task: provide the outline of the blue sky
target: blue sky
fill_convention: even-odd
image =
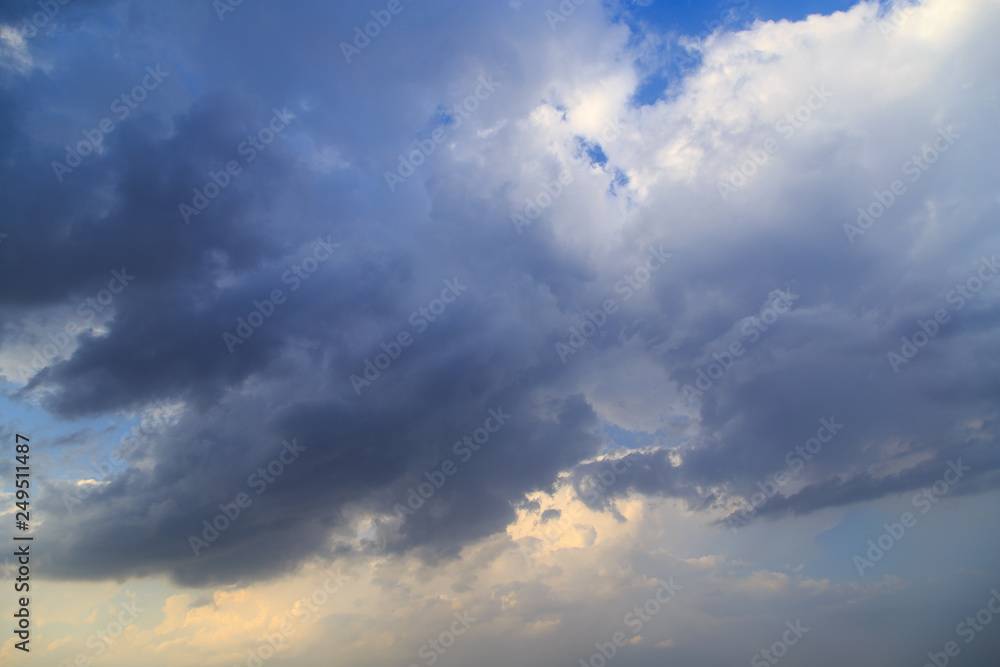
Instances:
[[[755,2],[743,0],[735,0],[726,2],[706,3],[677,1],[655,2],[633,2],[629,8],[639,18],[655,24],[661,29],[694,36],[716,27],[715,20],[725,25],[738,22],[757,19],[775,21],[785,20],[799,21],[813,14],[828,14],[849,9],[854,3],[817,0],[798,2],[776,0]]]

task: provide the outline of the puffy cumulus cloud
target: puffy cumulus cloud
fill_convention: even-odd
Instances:
[[[966,352],[971,347],[988,356],[994,285],[976,277],[981,269],[990,277],[996,198],[985,180],[995,143],[995,79],[987,59],[973,56],[969,42],[989,52],[987,25],[995,25],[995,7],[930,3],[908,8],[899,27],[890,24],[886,8],[863,3],[848,11],[798,22],[760,23],[745,31],[718,34],[701,42],[702,70],[679,83],[672,98],[632,111],[622,139],[602,144],[609,164],[620,164],[640,204],[628,217],[624,232],[610,225],[601,247],[641,247],[666,240],[674,253],[671,267],[653,279],[650,300],[634,300],[603,351],[606,364],[591,366],[596,376],[632,342],[638,359],[656,364],[677,384],[664,389],[665,402],[685,384],[699,412],[694,436],[676,436],[677,478],[707,489],[721,484],[749,496],[758,481],[788,466],[784,455],[812,437],[823,417],[846,424],[834,443],[804,467],[794,497],[767,504],[760,512],[806,512],[933,483],[949,459],[962,456],[989,478],[997,464],[987,445],[996,436],[987,385],[967,381],[980,370]],[[910,362],[914,332],[941,308],[952,324],[929,324],[934,339]],[[766,313],[773,290],[783,290],[795,299],[788,313]],[[906,453],[886,452],[880,444],[903,437]],[[609,293],[617,266],[608,262],[607,278],[594,283]],[[642,381],[624,381],[616,389],[625,397]],[[898,179],[902,195],[882,194]],[[858,222],[859,207],[876,213]],[[601,303],[596,293],[580,305]],[[894,199],[886,215],[880,205]]]
[[[969,39],[987,49],[984,27],[997,17],[990,6],[928,3],[912,8],[901,28],[882,34],[880,8],[862,3],[850,11],[796,23],[766,23],[705,41],[701,74],[684,81],[678,98],[646,110],[638,134],[663,140],[612,144],[608,159],[640,162],[634,182],[649,189],[636,213],[635,238],[640,242],[668,233],[680,268],[671,284],[654,283],[656,303],[640,336],[673,379],[695,386],[701,411],[698,435],[681,456],[686,479],[736,481],[736,488],[753,489],[753,482],[786,466],[784,454],[814,435],[819,418],[834,416],[846,427],[802,472],[809,485],[787,501],[767,505],[761,511],[807,511],[925,485],[938,477],[949,458],[976,459],[984,476],[995,470],[995,458],[984,445],[996,436],[986,388],[973,380],[978,365],[959,362],[971,347],[987,355],[986,333],[995,327],[988,315],[996,293],[990,282],[971,300],[952,290],[971,279],[977,288],[982,254],[991,259],[996,200],[983,180],[996,139],[992,73],[966,49]],[[954,316],[915,358],[896,361],[886,353],[903,354],[901,336],[911,337],[940,308]],[[744,318],[762,314],[759,304],[777,287],[799,297],[767,332]],[[858,207],[868,209],[897,178],[906,189],[885,214],[858,234]],[[887,463],[878,444],[901,436],[910,461],[888,479],[871,471]],[[695,381],[712,367],[733,364],[720,379]],[[679,293],[693,306],[667,312],[666,304]],[[727,347],[737,340],[746,352],[734,360]],[[772,156],[764,149],[770,139],[777,148]]]
[[[691,659],[696,648],[680,639],[710,617],[745,649],[764,631],[746,621],[760,604],[777,614],[793,602],[843,613],[877,603],[815,576],[725,560],[718,526],[703,527],[704,550],[646,540],[638,526],[669,542],[668,530],[644,518],[644,501],[669,506],[690,526],[722,522],[776,472],[795,467],[791,483],[757,509],[757,514],[832,516],[842,507],[924,487],[959,457],[972,468],[957,494],[984,494],[997,486],[994,282],[970,283],[996,247],[996,8],[988,3],[928,0],[887,31],[885,7],[863,2],[846,11],[716,33],[694,44],[702,64],[649,105],[635,102],[656,42],[638,40],[597,3],[584,3],[553,32],[539,8],[528,4],[409,4],[348,64],[340,48],[371,7],[288,2],[278,10],[245,2],[219,22],[210,8],[80,3],[65,19],[83,21],[61,41],[30,39],[15,53],[54,65],[49,72],[15,67],[2,81],[2,186],[8,215],[2,247],[4,371],[15,395],[66,419],[118,415],[164,399],[184,407],[171,424],[119,454],[128,463],[69,515],[59,498],[78,481],[52,474],[39,501],[46,573],[64,579],[168,575],[181,585],[260,587],[315,560],[386,559],[374,580],[395,615],[366,624],[354,654],[359,659],[408,618],[427,620],[390,651],[406,661],[451,613],[467,604],[497,629],[483,636],[584,639],[601,603],[629,595],[639,605],[666,575],[685,576],[736,592],[738,613],[705,590],[668,612],[678,631],[644,630],[638,647]],[[272,615],[220,597],[210,607],[174,597],[157,627],[164,636],[198,626],[267,630]],[[53,170],[158,64],[168,73],[69,174]],[[79,319],[59,355],[45,354],[52,320]],[[209,525],[243,493],[253,502],[213,538]],[[134,273],[134,281],[103,304],[111,270]],[[346,609],[326,626],[347,637],[361,622]],[[164,650],[194,651],[224,638],[208,636],[166,644]],[[181,204],[195,206],[214,180],[220,192],[186,223]],[[539,532],[570,526],[552,543],[521,530],[537,519]],[[822,419],[844,425],[816,449]],[[21,382],[17,372],[36,351],[42,359]],[[269,25],[267,42],[296,48],[259,48],[261,24]],[[582,591],[570,593],[594,567],[602,574]],[[294,441],[304,449],[289,463],[281,443]],[[611,429],[624,430],[628,441],[608,449]],[[280,132],[262,133],[277,114],[288,119]],[[107,39],[128,34],[112,58]],[[529,577],[525,569],[522,545],[534,553]],[[281,289],[281,303],[256,306]],[[492,580],[475,567],[511,574]],[[942,309],[948,321],[926,325]]]

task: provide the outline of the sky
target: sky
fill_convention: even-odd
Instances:
[[[0,495],[10,548],[0,561],[1,665],[292,667],[331,665],[600,667],[856,665],[994,667],[1000,650],[1000,422],[1000,231],[996,157],[1000,152],[1000,4],[992,0],[852,1],[484,0],[295,1],[11,0],[0,5]]]

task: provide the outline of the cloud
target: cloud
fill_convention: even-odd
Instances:
[[[349,64],[337,48],[365,13],[353,5],[322,8],[291,2],[277,12],[245,3],[222,23],[202,6],[171,13],[145,4],[128,13],[97,6],[77,10],[109,21],[62,43],[32,40],[27,53],[58,63],[41,87],[38,71],[20,71],[0,88],[5,118],[0,164],[10,223],[3,246],[4,338],[41,340],[23,317],[91,299],[123,265],[137,277],[111,306],[105,331],[82,330],[68,358],[52,361],[15,392],[63,419],[117,415],[163,399],[184,405],[178,421],[122,455],[129,464],[71,517],[57,499],[76,480],[52,479],[42,501],[49,576],[95,579],[166,574],[185,584],[248,583],[284,575],[311,559],[415,552],[431,563],[447,563],[469,544],[505,532],[527,496],[596,474],[620,456],[632,465],[594,506],[627,521],[616,503],[634,493],[678,499],[709,522],[722,518],[831,414],[848,425],[834,445],[806,465],[793,493],[770,500],[761,514],[803,514],[920,488],[953,456],[973,466],[967,494],[996,488],[994,384],[988,362],[996,353],[995,285],[990,283],[898,374],[885,358],[972,273],[982,252],[993,253],[997,202],[991,168],[997,150],[994,10],[986,2],[933,2],[916,7],[904,25],[885,36],[875,4],[796,22],[760,22],[697,43],[702,65],[649,106],[632,101],[643,76],[628,26],[608,22],[598,3],[584,3],[556,32],[528,5],[412,5]],[[133,89],[148,64],[161,62],[170,75],[62,184],[50,166],[109,112],[109,101]],[[418,511],[401,522],[393,507],[446,460],[458,461],[454,445],[500,406],[513,418]],[[293,437],[307,449],[197,558],[188,541],[240,493],[255,493],[247,480]],[[843,229],[933,141],[942,127],[960,136],[856,244]],[[384,173],[440,127],[448,136],[395,192],[385,186]],[[233,159],[242,170],[189,225],[177,209]],[[277,288],[288,299],[231,354],[222,338]],[[349,380],[403,331],[414,339],[360,396]],[[564,365],[555,348],[610,298],[619,308]],[[319,236],[339,242],[338,252],[295,288],[285,278]],[[520,235],[510,219],[566,170],[573,177]],[[286,107],[296,119],[250,162],[238,148]],[[444,280],[460,280],[469,290],[422,329],[411,316],[437,298]],[[682,391],[737,341],[746,349],[707,390],[694,398]],[[475,93],[480,76],[495,76],[503,84],[460,123],[446,111]],[[673,256],[641,289],[625,280],[662,244]],[[765,327],[754,325],[778,290],[798,296],[790,310]],[[266,17],[273,43],[317,44],[308,50],[251,48]],[[104,38],[122,31],[135,35],[121,59],[107,59]],[[622,428],[643,442],[609,455],[607,429]],[[745,182],[722,199],[719,186],[749,162]],[[252,79],[233,77],[233,50]]]

